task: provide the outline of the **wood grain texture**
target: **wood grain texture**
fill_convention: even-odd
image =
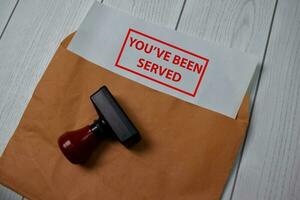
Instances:
[[[20,1],[4,33],[0,43],[0,97],[1,101],[0,106],[0,156],[16,127],[28,102],[37,83],[51,59],[61,40],[68,34],[76,30],[92,4],[94,0],[66,0],[62,1],[58,0],[47,1],[31,0],[26,1]]]
[[[255,105],[244,153],[241,163],[233,199],[238,200],[268,199],[275,200],[283,199],[290,200],[300,199],[300,97],[300,11],[300,0],[280,0],[278,3],[270,39]]]
[[[281,1],[278,6],[272,34],[254,110],[248,138],[232,199],[300,199],[300,169],[299,142],[300,129],[299,82],[300,73],[299,62],[300,55],[299,38],[300,33],[299,22],[299,1],[295,0]],[[93,0],[67,0],[61,1],[57,0],[47,1],[29,0],[20,2],[0,42],[0,154],[17,125],[35,87],[42,74],[52,57],[61,39],[76,29],[88,10]],[[178,25],[178,31],[254,54],[259,56],[262,62],[272,15],[274,10],[275,0],[234,0],[230,1],[212,0],[187,0]],[[147,21],[175,29],[183,1],[162,1],[106,0],[104,3],[132,14]],[[19,199],[18,195],[1,191],[8,191],[0,186],[0,199]],[[234,179],[230,179],[222,199],[230,199]],[[13,1],[1,0],[0,5],[0,25],[1,27],[2,3]],[[256,78],[254,78],[251,93],[256,90]]]
[[[0,199],[3,200],[22,200],[22,196],[20,196],[20,195],[1,185],[0,186]]]
[[[265,50],[272,17],[274,10],[275,0],[252,0],[254,1],[242,0],[225,1],[215,0],[191,0],[187,1],[177,30],[185,33],[189,35],[199,37],[209,41],[218,43],[220,45],[233,48],[258,56],[261,64]],[[239,163],[239,156],[235,164],[222,197],[223,200],[230,200]],[[259,75],[260,68],[257,68],[257,72],[249,89],[251,97],[251,107],[252,107]]]
[[[212,0],[188,0],[183,11],[178,28],[178,31],[183,32],[189,35],[198,37],[218,44],[224,46],[236,49],[258,56],[261,63],[265,49],[272,17],[274,10],[275,0],[234,0],[230,1]],[[250,90],[252,95],[254,90],[255,91],[257,80],[255,80],[251,89]],[[252,97],[252,103],[253,101],[253,95]]]
[[[12,15],[17,2],[17,0],[4,0],[0,1],[0,40],[1,38],[5,28],[8,23],[11,16]],[[1,185],[0,186],[0,199],[3,200],[21,200],[22,198],[23,197]]]
[[[5,146],[15,129],[37,83],[51,59],[61,40],[68,34],[76,30],[82,20],[93,2],[93,0],[77,1],[69,0],[61,1],[57,0],[47,1],[32,0],[28,1],[21,1],[15,11],[0,43],[0,97],[1,101],[0,106],[0,133],[0,148],[0,153],[4,150]],[[179,15],[183,0],[176,1],[147,1],[127,4],[128,11],[135,13],[135,16],[149,19],[151,22],[167,26],[174,26]],[[177,15],[174,19],[174,14]],[[148,9],[150,5],[151,9]]]
[[[8,141],[15,129],[37,83],[51,59],[61,40],[68,34],[76,30],[82,20],[93,2],[93,0],[70,1],[58,1],[60,0],[46,1],[31,0],[25,2],[21,1],[18,6],[2,38],[0,45],[0,58],[5,58],[0,60],[0,97],[1,101],[0,106],[0,132],[5,134],[0,134],[0,156],[3,151]],[[138,3],[130,2],[127,3],[127,10],[137,14],[134,15],[143,18],[149,18],[151,22],[168,26],[175,26],[182,4],[182,0],[175,1],[143,1]],[[150,7],[150,5],[153,5],[151,9],[145,9]]]
[[[17,0],[1,0],[0,3],[0,39],[5,27],[9,20],[17,3]]]

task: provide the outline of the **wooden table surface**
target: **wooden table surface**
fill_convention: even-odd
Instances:
[[[260,65],[249,89],[251,96],[251,121],[246,139],[231,175],[223,195],[223,200],[285,199],[289,200],[300,199],[300,30],[300,0],[152,0],[104,0],[104,4],[122,10],[139,18],[194,36],[257,55],[260,59]],[[6,144],[13,133],[17,125],[37,83],[55,52],[61,40],[70,33],[76,30],[94,1],[92,0],[0,0],[0,154],[4,149]],[[0,185],[0,199],[22,199],[23,197]]]

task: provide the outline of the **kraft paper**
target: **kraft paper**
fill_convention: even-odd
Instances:
[[[239,148],[243,140],[248,123],[248,97],[245,98],[236,120],[217,113],[188,103],[166,94],[154,90],[108,71],[70,52],[66,48],[72,37],[72,34],[60,46],[35,90],[23,116],[0,161],[0,182],[19,193],[30,199],[56,200],[61,199],[67,200],[92,199],[118,200],[147,199],[151,200],[166,199],[219,199],[221,195],[231,170]],[[142,141],[129,150],[116,141],[110,140],[102,142],[86,165],[72,165],[64,158],[57,145],[57,138],[66,131],[77,129],[91,123],[98,116],[88,97],[102,85],[107,86],[141,133]]]

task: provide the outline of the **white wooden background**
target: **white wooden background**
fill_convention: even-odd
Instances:
[[[171,28],[184,33],[257,55],[260,57],[260,65],[249,89],[252,99],[252,108],[251,122],[247,135],[245,145],[241,147],[241,154],[238,159],[223,195],[222,200],[285,199],[289,200],[300,199],[300,30],[300,0],[131,0],[104,0],[104,4],[124,11],[142,19]],[[76,30],[92,4],[94,0],[0,0],[0,154],[14,131],[37,83],[55,52],[61,40],[70,33]],[[0,185],[0,200],[23,199],[19,195]]]

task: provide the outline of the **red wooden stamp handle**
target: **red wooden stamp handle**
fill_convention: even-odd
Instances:
[[[91,100],[96,109],[96,110],[99,115],[99,119],[92,124],[84,127],[78,130],[66,132],[58,138],[58,144],[61,150],[67,159],[71,162],[75,164],[80,164],[86,162],[99,142],[101,138],[104,138],[104,136],[111,135],[118,139],[122,144],[128,147],[137,142],[141,139],[138,131],[133,124],[129,119],[123,110],[105,86],[103,86],[96,92],[90,97]]]

